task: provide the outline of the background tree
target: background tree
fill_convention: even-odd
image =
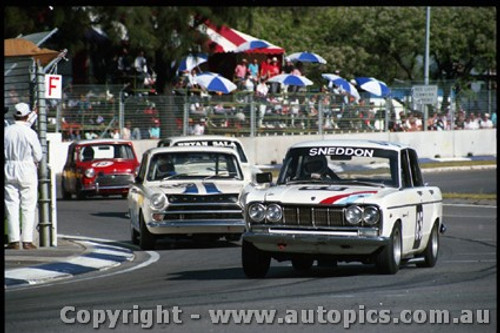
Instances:
[[[205,37],[193,28],[193,18],[200,14],[217,24],[225,24],[285,48],[287,54],[298,51],[310,51],[318,53],[328,61],[327,65],[305,64],[306,75],[317,83],[322,84],[321,73],[341,70],[341,75],[348,79],[358,76],[374,76],[391,85],[396,79],[411,82],[423,82],[423,59],[425,48],[425,7],[206,7],[168,6],[130,7],[53,7],[5,7],[4,18],[4,34],[7,39],[20,35],[59,28],[57,35],[48,40],[44,46],[55,49],[68,48],[70,57],[86,53],[85,61],[93,65],[86,69],[87,82],[105,83],[113,64],[113,56],[121,46],[126,45],[134,55],[142,48],[158,74],[157,87],[160,93],[167,92],[175,77],[175,68],[172,64],[191,52],[198,52]],[[462,92],[467,90],[467,83],[475,75],[496,69],[496,7],[431,7],[431,30],[430,41],[431,63],[430,80],[452,80],[458,82]],[[109,44],[100,44],[89,38],[88,32],[92,25],[99,25],[109,39]],[[128,34],[125,40],[120,27],[125,27]]]

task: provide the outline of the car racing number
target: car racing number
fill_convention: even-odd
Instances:
[[[415,236],[414,240],[413,249],[415,249],[419,248],[421,241],[423,237],[423,226],[424,222],[423,215],[423,207],[421,204],[417,204],[419,205],[416,205],[416,215],[415,232]]]

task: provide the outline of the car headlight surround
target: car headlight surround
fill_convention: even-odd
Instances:
[[[356,205],[352,205],[348,207],[347,208],[345,212],[345,218],[348,223],[353,225],[358,224],[362,221],[363,215],[363,209],[360,207]]]
[[[151,196],[150,201],[150,207],[155,210],[160,210],[164,209],[167,203],[167,199],[164,194],[160,193],[155,193]]]
[[[362,217],[364,222],[370,225],[375,225],[380,219],[380,212],[378,208],[374,206],[368,206],[363,209],[363,215]]]
[[[277,204],[272,204],[267,207],[266,212],[266,218],[269,222],[274,223],[280,222],[283,216],[283,210],[281,206]]]
[[[266,215],[266,208],[263,204],[259,203],[254,203],[249,206],[248,211],[248,215],[250,219],[254,222],[261,222],[265,219]]]
[[[95,172],[94,168],[89,168],[84,171],[84,173],[85,177],[89,178],[93,178],[95,176]]]

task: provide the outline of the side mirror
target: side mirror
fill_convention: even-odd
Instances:
[[[260,173],[256,174],[256,182],[259,184],[267,183],[271,183],[273,177],[271,172],[263,172],[265,173]]]

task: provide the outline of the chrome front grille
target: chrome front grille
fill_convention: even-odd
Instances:
[[[338,208],[315,206],[314,207],[308,206],[283,206],[283,224],[287,226],[323,227],[336,226],[344,226],[344,217],[343,208]]]
[[[129,174],[99,174],[96,178],[96,182],[100,187],[109,186],[123,186],[125,187],[134,182],[134,178],[133,175]]]
[[[199,203],[170,204],[164,212],[165,214],[164,220],[222,220],[243,219],[243,214],[239,205],[234,203],[210,203],[202,202]]]

